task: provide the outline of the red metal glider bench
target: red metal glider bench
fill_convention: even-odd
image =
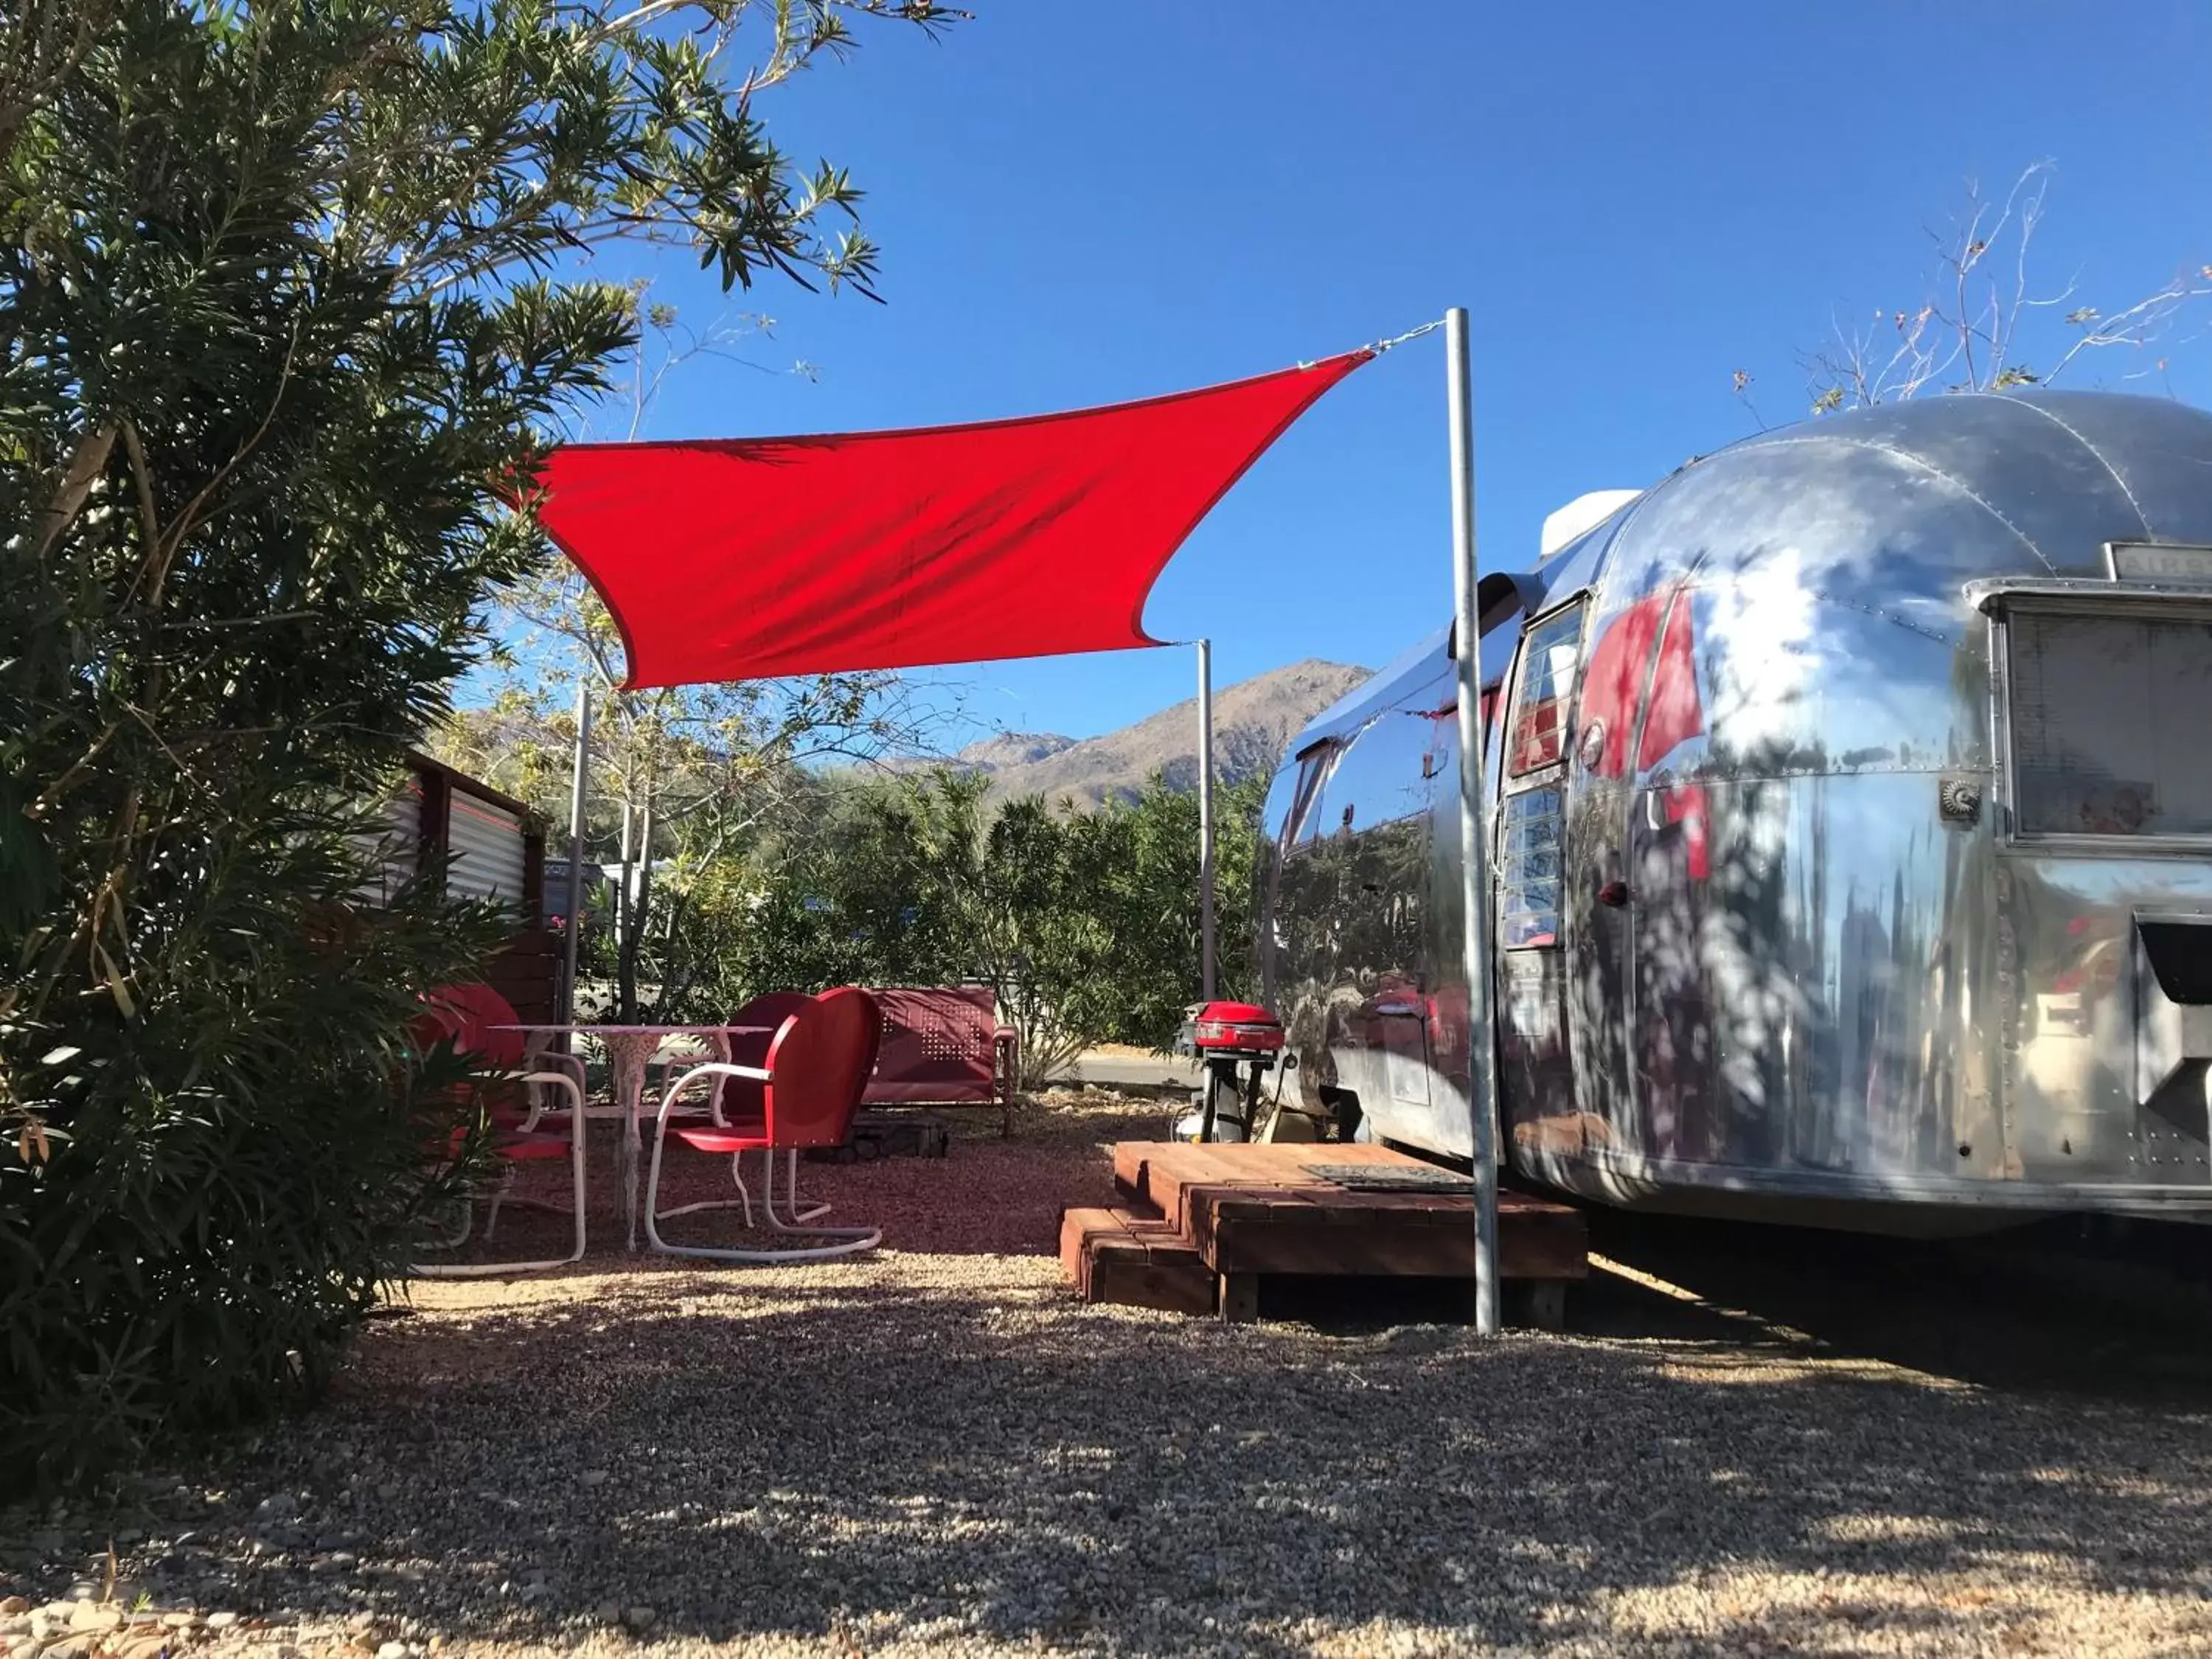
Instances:
[[[1010,1133],[1018,1056],[1016,1032],[997,1022],[994,992],[988,984],[952,988],[891,988],[872,992],[883,1014],[883,1032],[876,1069],[863,1096],[863,1107],[897,1105],[996,1107],[1001,1116],[1001,1135]]]

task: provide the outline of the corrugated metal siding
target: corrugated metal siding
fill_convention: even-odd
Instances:
[[[422,789],[419,780],[411,777],[386,808],[386,829],[378,835],[355,838],[365,852],[380,861],[380,873],[358,890],[360,897],[371,902],[389,903],[402,884],[416,876],[418,869]]]
[[[511,811],[454,789],[450,799],[447,894],[456,898],[496,898],[518,904],[524,899],[526,861],[524,828],[520,817]]]

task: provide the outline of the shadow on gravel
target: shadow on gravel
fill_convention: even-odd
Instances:
[[[1619,1279],[1597,1278],[1576,1316],[1577,1328],[1623,1334],[1680,1333],[1691,1319],[1756,1340],[1762,1325],[1771,1339],[1798,1341],[1834,1354],[1870,1358],[1993,1389],[2057,1392],[2081,1398],[2212,1410],[2212,1229],[2157,1222],[2087,1227],[2079,1222],[2050,1222],[1958,1242],[1888,1239],[1755,1224],[1592,1212],[1592,1250],[1697,1295],[1702,1305],[1690,1306]]]
[[[1423,1651],[1449,1640],[1644,1652],[1879,1645],[1999,1647],[2038,1619],[2054,1629],[2085,1609],[2106,1652],[2204,1635],[2205,1538],[2212,1533],[2212,1420],[1933,1382],[1784,1341],[1509,1337],[1486,1346],[1445,1323],[1320,1332],[1299,1323],[1231,1328],[1071,1306],[1040,1281],[994,1296],[953,1285],[665,1275],[621,1279],[586,1301],[428,1315],[380,1328],[328,1411],[278,1434],[233,1474],[230,1497],[148,1528],[155,1539],[189,1525],[194,1541],[125,1562],[142,1585],[188,1584],[243,1611],[321,1617],[411,1607],[447,1636],[559,1645],[604,1627],[606,1612],[650,1606],[655,1637],[948,1647],[977,1640],[1114,1654],[1302,1654],[1326,1638],[1387,1651],[1397,1632]],[[270,1492],[294,1494],[291,1535],[342,1540],[361,1571],[316,1570],[316,1547],[268,1547],[253,1506]]]
[[[2212,1412],[2212,1229],[2146,1222],[2086,1230],[2079,1222],[2043,1224],[1966,1241],[1896,1240],[1751,1224],[1634,1216],[1590,1210],[1592,1253],[1666,1285],[1666,1290],[1599,1268],[1570,1296],[1568,1330],[1589,1336],[1726,1343],[1747,1352],[1871,1359],[1984,1388]],[[1468,1282],[1311,1278],[1263,1280],[1261,1316],[1349,1337],[1411,1324],[1471,1325],[1473,1288]]]

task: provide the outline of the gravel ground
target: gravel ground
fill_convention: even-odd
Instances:
[[[426,1284],[362,1340],[329,1406],[198,1467],[161,1472],[125,1513],[0,1516],[0,1629],[9,1657],[262,1652],[270,1658],[629,1650],[763,1654],[2212,1653],[2212,1400],[2154,1408],[2121,1398],[1982,1387],[1836,1352],[1788,1331],[1608,1316],[1621,1292],[1600,1291],[1580,1324],[1658,1334],[1474,1338],[1372,1305],[1363,1317],[1237,1327],[1073,1304],[1049,1252],[1059,1207],[1104,1195],[1103,1141],[1156,1132],[1165,1110],[1096,1094],[1025,1114],[1012,1142],[964,1127],[950,1158],[809,1170],[808,1185],[847,1218],[884,1221],[886,1248],[869,1257],[798,1268],[691,1268],[595,1252],[576,1272],[507,1283]],[[106,1605],[150,1620],[109,1632],[101,1606],[46,1612],[79,1582],[97,1599],[111,1535],[121,1583]]]

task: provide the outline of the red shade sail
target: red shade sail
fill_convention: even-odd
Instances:
[[[1158,644],[1142,629],[1143,603],[1164,563],[1236,480],[1314,401],[1374,354],[1362,351],[1228,386],[1095,410],[963,426],[859,434],[560,447],[540,474],[539,520],[595,586],[623,633],[631,686],[645,687],[1115,649]]]

